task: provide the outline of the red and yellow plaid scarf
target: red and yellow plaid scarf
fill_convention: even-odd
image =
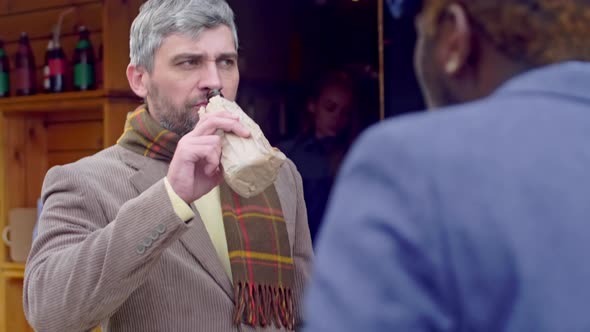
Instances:
[[[286,225],[275,186],[271,186],[258,196],[245,199],[234,192],[224,181],[220,185],[220,196],[225,230],[234,285],[235,303],[234,323],[237,325],[243,322],[253,326],[269,326],[273,321],[278,328],[282,326],[290,330],[294,329],[294,307],[292,293],[294,282],[293,262]],[[150,115],[144,105],[128,115],[123,134],[117,143],[130,151],[152,158],[169,162],[172,158],[180,137],[176,134],[163,128]]]

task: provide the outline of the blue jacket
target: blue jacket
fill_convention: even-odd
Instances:
[[[307,331],[402,331],[482,331],[545,332],[590,331],[590,63],[569,62],[533,70],[512,79],[487,98],[435,112],[384,121],[366,132],[351,151],[338,178],[319,238],[314,277],[306,299]]]

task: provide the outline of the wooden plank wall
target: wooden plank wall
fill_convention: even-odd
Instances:
[[[50,8],[67,6],[83,4],[91,2],[97,2],[90,0],[45,0],[41,1],[35,0],[0,0],[0,14],[7,14],[20,13],[28,11],[42,10]]]
[[[5,288],[5,297],[7,301],[5,310],[7,319],[1,322],[0,323],[4,325],[5,331],[34,332],[34,330],[30,327],[26,321],[22,311],[23,311],[22,306],[14,305],[15,299],[22,298],[23,286],[23,282],[21,279],[13,278],[8,278],[3,281]]]
[[[61,165],[73,162],[83,157],[91,155],[97,152],[103,148],[103,131],[102,114],[99,110],[95,112],[65,113],[49,113],[45,119],[45,124],[47,135],[47,169],[57,165]]]
[[[78,28],[83,25],[89,29],[95,55],[98,56],[98,49],[102,42],[102,12],[103,8],[102,1],[62,0],[46,0],[42,1],[30,0],[0,0],[0,37],[5,43],[5,49],[10,58],[10,65],[13,70],[15,63],[14,56],[17,50],[20,33],[23,31],[28,33],[35,58],[35,62],[37,69],[37,85],[39,90],[42,83],[42,72],[48,41],[61,13],[70,8],[74,8],[73,12],[65,16],[62,26],[60,39],[62,48],[70,65],[68,69],[68,75],[72,70],[71,62],[73,59],[75,46],[78,40]],[[14,79],[11,79],[11,91],[14,96]],[[71,90],[71,83],[66,87]],[[68,83],[72,80],[70,76]]]
[[[71,112],[31,114],[27,117],[17,116],[9,116],[4,118],[7,130],[4,134],[6,145],[4,171],[7,191],[5,193],[7,209],[18,207],[35,207],[37,200],[40,196],[43,179],[48,169],[54,166],[66,164],[95,153],[103,148],[103,127],[101,111],[88,111],[84,112]]]

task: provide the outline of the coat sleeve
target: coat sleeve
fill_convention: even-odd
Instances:
[[[450,330],[451,323],[445,302],[441,243],[437,226],[431,223],[433,212],[429,179],[421,171],[413,151],[406,151],[381,130],[364,136],[351,152],[338,178],[316,246],[317,256],[310,288],[306,298],[307,331],[395,331],[418,332]]]
[[[39,234],[33,244],[26,267],[24,285],[24,308],[27,319],[37,331],[74,331],[89,330],[111,315],[146,279],[151,268],[159,259],[163,251],[181,236],[188,226],[175,214],[163,181],[158,182],[137,197],[125,203],[120,209],[114,220],[106,220],[104,209],[97,197],[108,193],[97,193],[97,189],[77,168],[69,166],[51,168],[45,179],[43,191],[44,206],[39,222]]]

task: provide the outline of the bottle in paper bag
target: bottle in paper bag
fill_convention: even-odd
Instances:
[[[268,187],[273,184],[282,165],[287,157],[279,150],[271,146],[259,127],[237,104],[219,96],[215,96],[210,99],[206,108],[202,107],[199,112],[200,115],[213,112],[228,111],[239,116],[240,122],[251,131],[251,137],[243,138],[231,133],[223,133],[221,163],[223,168],[224,178],[228,185],[241,196],[248,198],[260,194]]]

